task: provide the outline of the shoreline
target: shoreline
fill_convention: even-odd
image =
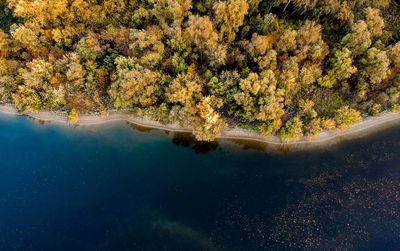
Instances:
[[[270,145],[283,146],[318,145],[322,143],[329,143],[344,136],[355,136],[364,133],[368,133],[374,129],[379,129],[386,126],[390,123],[400,121],[400,113],[390,112],[385,112],[377,117],[369,117],[364,119],[360,123],[355,124],[344,130],[337,129],[332,131],[322,131],[318,137],[310,140],[303,136],[295,142],[285,142],[278,136],[268,135],[270,136],[264,136],[254,131],[237,127],[224,129],[221,134],[217,139],[238,140],[242,140],[263,143]],[[108,111],[108,115],[104,116],[98,115],[79,115],[79,121],[73,125],[83,126],[98,125],[111,122],[120,121],[125,121],[141,127],[172,132],[178,132],[191,133],[192,129],[187,127],[183,127],[173,124],[165,124],[138,116],[126,111]],[[47,111],[33,112],[25,111],[21,113],[11,104],[0,104],[0,113],[3,113],[12,115],[25,116],[42,121],[69,124],[67,114]],[[340,139],[341,142],[346,139]]]

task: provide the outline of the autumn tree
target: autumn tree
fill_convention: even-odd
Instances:
[[[146,66],[153,67],[160,63],[164,55],[164,45],[162,42],[163,34],[158,26],[149,26],[146,30],[142,30],[132,29],[130,33],[130,38],[132,41],[130,45],[131,50],[133,51],[133,55],[137,58],[139,64]]]
[[[297,33],[296,42],[301,46],[312,44],[314,44],[320,40],[321,38],[321,32],[322,26],[315,23],[314,21],[306,20],[306,22],[300,28]]]
[[[81,0],[47,0],[34,2],[26,0],[8,0],[9,7],[13,9],[13,14],[18,17],[28,21],[24,24],[27,26],[36,26],[42,29],[43,39],[49,41],[53,41],[59,44],[70,46],[76,38],[81,36],[91,29],[104,26],[110,23],[126,23],[130,16],[129,12],[133,11],[136,1],[120,0],[108,0],[99,2],[92,0],[85,1]]]
[[[282,116],[284,112],[283,107],[283,90],[277,88],[277,82],[274,74],[270,69],[261,76],[255,73],[251,73],[247,78],[242,80],[240,83],[241,92],[235,95],[235,100],[237,104],[241,106],[244,112],[244,116],[247,120],[252,121],[256,120],[263,121],[268,121],[279,120]]]
[[[372,84],[372,89],[377,89],[382,81],[386,79],[388,69],[390,62],[387,56],[386,52],[377,49],[373,47],[366,52],[366,56],[361,60],[363,67],[361,74],[361,76],[366,78],[367,81]]]
[[[389,57],[391,61],[391,62],[398,72],[399,70],[400,72],[400,42],[398,42],[390,48],[389,53]]]
[[[263,35],[259,35],[255,32],[252,37],[252,39],[247,48],[247,49],[251,56],[255,57],[264,55],[272,49],[276,41],[276,34]]]
[[[311,120],[316,118],[318,115],[314,108],[315,104],[312,100],[306,99],[300,99],[298,103],[298,115],[302,116],[303,117],[307,120]]]
[[[12,41],[7,34],[0,30],[0,58],[6,58],[9,53],[11,52],[12,48]]]
[[[249,3],[248,5],[247,0],[229,0],[224,2],[220,1],[216,2],[213,7],[217,24],[219,25],[221,34],[226,37],[227,42],[231,42],[234,41],[239,27],[243,25],[245,15],[248,13]]]
[[[161,82],[162,84],[162,74],[159,72],[147,69],[135,63],[133,59],[121,57],[116,59],[117,67],[116,73],[110,91],[110,95],[114,102],[114,106],[118,108],[124,108],[128,106],[139,105],[137,106],[147,107],[157,103]]]
[[[161,19],[162,22],[171,23],[176,22],[180,24],[181,22],[182,24],[183,19],[191,14],[190,10],[192,9],[192,0],[161,0],[155,2],[154,13],[154,14],[157,18]]]
[[[12,36],[15,40],[21,47],[26,48],[32,50],[40,46],[43,39],[39,39],[39,35],[42,31],[42,30],[39,26],[32,24],[27,24],[16,27],[15,28],[11,33]]]
[[[296,141],[301,137],[303,136],[303,123],[299,118],[295,117],[286,122],[285,126],[281,129],[279,134],[282,139],[286,141]]]
[[[27,64],[27,68],[20,69],[20,74],[23,84],[18,86],[16,93],[12,94],[13,100],[18,108],[22,110],[26,109],[33,111],[37,111],[44,108],[49,108],[65,104],[65,88],[61,85],[54,85],[55,80],[54,73],[54,66],[50,63],[43,60],[34,60]]]
[[[329,75],[333,77],[335,80],[342,81],[342,80],[350,78],[353,74],[357,72],[357,68],[353,65],[353,60],[351,55],[351,51],[347,48],[345,46],[342,50],[338,50],[334,52],[334,57],[330,59],[330,63],[332,64],[332,68],[329,73]]]
[[[78,119],[78,114],[76,110],[74,109],[73,109],[69,112],[68,116],[70,125],[71,124],[73,124],[77,123],[77,122],[79,118]]]
[[[361,116],[359,111],[353,109],[348,106],[344,106],[336,111],[335,115],[335,119],[334,117],[337,126],[342,129],[346,128],[351,125],[357,123],[359,123],[361,120]]]
[[[336,129],[336,123],[334,119],[330,118],[323,118],[321,121],[321,127],[324,129],[329,131],[332,130]]]
[[[285,91],[285,96],[287,104],[291,103],[293,98],[301,88],[304,88],[318,81],[322,75],[323,69],[323,61],[329,52],[327,44],[322,39],[321,30],[321,26],[312,21],[306,21],[300,28],[298,31],[289,28],[284,30],[281,34],[279,39],[275,45],[277,52],[283,54],[279,58],[281,67],[279,73],[278,83]]]
[[[78,42],[76,47],[76,51],[79,56],[81,60],[88,61],[88,60],[95,61],[98,57],[101,51],[101,49],[99,43],[95,38],[89,37],[84,37]]]
[[[346,35],[342,40],[342,44],[344,44],[352,53],[352,55],[356,55],[361,54],[364,52],[371,46],[372,42],[371,34],[369,30],[368,31],[368,26],[366,22],[362,20],[360,20],[352,26],[351,30],[352,32]]]
[[[193,128],[196,139],[200,141],[213,141],[216,137],[220,135],[223,124],[223,120],[221,118],[220,114],[215,111],[211,105],[211,97],[203,97],[201,101],[197,105],[198,112],[198,116]]]
[[[0,57],[0,100],[3,102],[10,102],[12,93],[16,91],[17,86],[20,81],[19,82],[18,70],[22,67],[22,63],[16,60],[8,60]]]
[[[296,57],[290,57],[282,63],[281,74],[280,72],[279,79],[279,84],[281,88],[285,90],[285,96],[289,101],[296,94],[300,87],[301,86],[297,85],[298,80],[300,72],[299,65]]]
[[[297,36],[297,31],[289,29],[287,30],[285,30],[281,36],[280,36],[278,41],[275,46],[279,52],[290,52],[295,50],[297,46],[296,38]]]
[[[322,130],[321,123],[321,119],[317,118],[319,119],[314,119],[309,122],[306,126],[305,128],[306,136],[308,139],[312,139],[317,138],[319,134],[320,134]]]
[[[366,21],[367,26],[370,33],[372,37],[377,37],[381,35],[382,35],[382,31],[384,27],[385,23],[383,18],[380,16],[380,12],[379,9],[374,9],[370,7],[369,7],[365,9]]]
[[[260,70],[265,70],[269,69],[272,70],[276,70],[277,66],[277,53],[275,50],[271,49],[272,50],[268,50],[265,55],[257,57],[255,60],[257,63]]]
[[[183,106],[187,108],[193,115],[196,111],[195,107],[197,102],[202,98],[202,92],[201,94],[202,87],[199,83],[199,80],[197,76],[192,76],[185,74],[180,74],[173,80],[171,84],[167,89],[166,93],[168,100],[172,103],[178,103]]]
[[[219,37],[213,23],[208,16],[203,17],[199,16],[193,16],[193,15],[189,17],[188,26],[185,31],[186,39],[192,43],[197,49],[201,56],[204,54],[208,56],[210,60],[213,65],[219,65],[224,63],[226,59],[226,49],[225,45],[219,43]]]

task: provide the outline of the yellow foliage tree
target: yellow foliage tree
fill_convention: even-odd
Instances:
[[[180,74],[173,80],[171,85],[167,88],[167,96],[170,102],[175,103],[179,103],[184,106],[188,108],[191,112],[191,113],[195,113],[195,109],[196,102],[200,100],[202,96],[201,92],[202,88],[199,82],[198,78],[184,74]]]
[[[134,56],[138,57],[138,63],[142,65],[147,65],[152,67],[158,64],[162,59],[164,55],[164,45],[161,40],[163,38],[163,34],[158,26],[151,26],[144,30],[132,29],[130,33],[130,39],[133,41],[130,43],[130,47],[133,51]]]
[[[213,141],[216,137],[220,135],[223,124],[223,120],[222,120],[220,115],[212,108],[211,103],[211,99],[209,96],[203,98],[197,105],[198,114],[198,118],[194,126],[193,131],[195,136],[197,140],[202,141]]]
[[[72,109],[69,114],[68,116],[69,120],[70,125],[71,124],[73,124],[77,123],[78,119],[79,119],[77,111],[74,109]]]
[[[197,15],[193,15],[189,17],[188,26],[185,31],[186,39],[197,47],[197,51],[202,55],[204,53],[211,58],[209,59],[215,63],[213,64],[223,64],[226,59],[226,47],[224,44],[220,44],[219,37],[214,25],[209,16],[202,17]]]
[[[220,31],[222,36],[226,36],[227,42],[231,42],[235,40],[236,33],[241,25],[243,25],[245,15],[248,13],[249,3],[248,5],[247,0],[229,0],[227,1],[219,1],[214,4],[213,9],[215,13],[216,21],[220,27]]]
[[[114,101],[114,106],[118,108],[123,108],[128,106],[137,105],[144,107],[150,106],[157,102],[157,92],[161,81],[162,83],[162,75],[160,72],[141,67],[140,65],[134,64],[131,59],[121,57],[116,60],[118,65],[115,80],[112,84],[110,91],[110,95]]]
[[[235,96],[235,100],[237,104],[242,106],[246,114],[246,117],[250,120],[269,121],[274,120],[278,120],[284,115],[283,104],[284,99],[283,96],[283,90],[277,88],[277,82],[274,74],[271,70],[267,70],[262,77],[255,73],[251,73],[248,77],[240,82],[240,87],[242,91]]]

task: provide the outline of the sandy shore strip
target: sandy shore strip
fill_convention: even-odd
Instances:
[[[348,136],[362,133],[366,133],[370,130],[385,126],[393,122],[400,122],[400,113],[390,112],[386,112],[377,117],[369,117],[365,119],[360,123],[354,125],[345,130],[323,131],[316,139],[308,140],[305,136],[294,142],[286,142],[277,136],[264,136],[255,131],[234,127],[236,128],[225,128],[222,133],[218,138],[225,139],[243,140],[256,141],[261,143],[265,143],[273,145],[297,145],[317,143],[325,143],[340,137],[345,138]],[[127,111],[109,111],[108,116],[92,115],[79,115],[79,119],[76,125],[96,125],[116,121],[126,121],[135,125],[147,128],[162,130],[173,132],[192,132],[192,128],[187,128],[172,124],[165,124],[139,117]],[[68,124],[67,114],[62,112],[58,113],[49,111],[31,112],[25,111],[21,113],[11,104],[0,104],[0,112],[3,113],[17,115],[24,115],[39,120],[49,122],[56,122],[66,124]]]

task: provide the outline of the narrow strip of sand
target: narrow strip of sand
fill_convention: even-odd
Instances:
[[[340,137],[347,136],[369,131],[367,130],[376,129],[389,123],[400,121],[400,113],[390,112],[386,112],[377,117],[368,117],[361,122],[352,126],[345,130],[323,131],[317,138],[309,140],[305,136],[295,142],[285,142],[277,136],[264,136],[255,131],[234,127],[225,128],[218,138],[227,139],[244,140],[255,141],[275,145],[297,145],[315,143],[324,143]],[[174,132],[192,132],[192,129],[187,127],[182,127],[172,124],[165,124],[137,116],[127,111],[109,111],[107,116],[95,115],[80,115],[77,125],[96,125],[116,121],[125,121],[143,127]],[[67,114],[59,112],[42,111],[38,112],[31,112],[25,111],[21,113],[11,104],[0,104],[0,112],[3,113],[17,115],[24,115],[39,120],[49,122],[57,122],[67,124],[68,120]]]

